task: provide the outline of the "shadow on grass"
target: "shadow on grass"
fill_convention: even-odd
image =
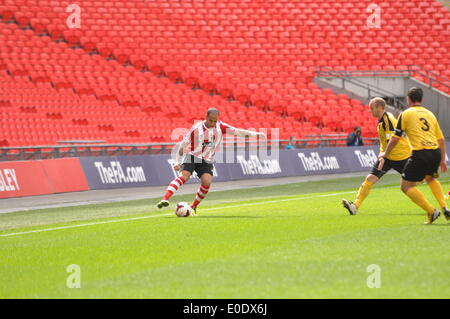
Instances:
[[[374,216],[384,216],[382,217],[389,216],[405,216],[403,217],[412,216],[421,216],[425,217],[425,213],[408,213],[400,214],[396,214],[384,213],[386,214],[371,215]]]
[[[190,218],[200,219],[211,218],[218,218],[235,219],[248,219],[259,218],[263,218],[266,216],[234,216],[226,215],[208,216],[203,216],[197,215],[199,216],[191,217],[187,217]],[[173,218],[168,216],[164,218]],[[182,218],[184,217],[179,217]]]
[[[266,216],[238,216],[222,215],[212,216],[208,215],[210,216],[197,216],[194,218],[229,218],[233,219],[234,218],[238,219],[259,218],[263,218]]]

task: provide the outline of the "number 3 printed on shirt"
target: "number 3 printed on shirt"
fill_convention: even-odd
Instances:
[[[424,118],[420,118],[420,121],[422,121],[424,125],[425,126],[423,126],[420,128],[424,131],[429,131],[430,129],[430,127],[428,121]]]

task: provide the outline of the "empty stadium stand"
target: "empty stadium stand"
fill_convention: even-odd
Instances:
[[[160,0],[156,1],[80,1],[81,28],[69,29],[66,21],[72,13],[65,10],[73,1],[37,0],[1,0],[0,5],[0,92],[1,128],[0,145],[24,145],[53,144],[62,139],[100,139],[112,143],[137,143],[170,141],[171,131],[177,127],[189,127],[195,119],[201,119],[208,107],[214,106],[222,110],[222,120],[241,127],[279,127],[282,140],[294,134],[298,139],[309,134],[329,134],[349,131],[356,125],[362,126],[364,136],[376,136],[376,121],[361,102],[319,87],[312,80],[318,67],[326,66],[336,70],[388,70],[405,69],[408,64],[416,64],[450,79],[450,11],[434,0],[388,1],[381,3],[381,28],[369,28],[366,23],[368,16],[367,8],[371,1],[286,0],[244,1],[239,0],[197,1]]]

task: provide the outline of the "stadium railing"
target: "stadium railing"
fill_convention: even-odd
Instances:
[[[442,85],[450,89],[450,79],[424,68],[417,65],[407,65],[407,69],[403,70],[355,70],[349,71],[341,70],[343,71],[333,70],[328,67],[319,67],[317,72],[318,72],[324,76],[350,77],[363,77],[367,76],[374,77],[414,77],[414,75],[420,75],[426,79],[425,83],[431,86],[435,83]]]
[[[62,145],[57,145],[2,147],[0,149],[0,161],[17,161],[58,158],[73,157],[98,156],[113,156],[155,154],[170,154],[177,143],[172,142],[164,143],[132,144],[101,144],[91,143],[96,141],[67,141]],[[295,140],[295,147],[300,149],[305,148],[328,147],[341,147],[346,146],[346,136],[339,134],[334,134],[330,135],[308,135],[307,138]],[[283,150],[290,140],[268,140],[267,143],[262,143],[255,139],[244,139],[228,138],[224,140],[224,150],[231,149],[246,148],[250,149],[255,148],[267,147],[269,150],[276,147]],[[364,138],[365,145],[373,145],[378,143],[378,138]]]
[[[406,109],[407,107],[404,97],[399,97],[389,91],[369,85],[365,82],[359,81],[354,78],[363,77],[400,77],[411,78],[418,77],[426,84],[432,87],[437,84],[445,87],[450,91],[450,79],[416,65],[407,65],[407,69],[403,70],[357,70],[351,71],[339,70],[333,70],[328,67],[319,67],[317,71],[317,77],[334,78],[340,78],[343,82],[343,87],[345,82],[364,88],[368,90],[368,98],[375,97],[374,92],[378,96],[384,96],[392,99],[394,106],[400,109]]]
[[[336,71],[326,68],[320,68],[317,73],[317,77],[328,78],[336,78],[342,80],[342,88],[346,88],[346,82],[366,90],[368,99],[379,96],[383,96],[389,102],[387,103],[391,105],[398,109],[403,110],[407,108],[404,97],[397,96],[392,92],[374,86],[367,83],[363,81],[357,80],[356,78],[365,76],[376,75],[366,72],[376,72],[374,71],[355,71],[355,75],[349,71]],[[394,76],[390,74],[388,75],[382,75],[378,74],[377,76]],[[398,73],[396,76],[400,76]]]
[[[427,79],[426,85],[427,83],[431,88],[433,85],[433,83],[437,83],[447,88],[448,89],[450,89],[450,79],[449,79],[434,72],[416,65],[408,65],[408,69],[410,76],[411,77],[415,75],[419,75]]]

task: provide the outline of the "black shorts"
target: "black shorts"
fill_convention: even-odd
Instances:
[[[214,168],[213,164],[207,162],[192,155],[187,155],[182,165],[182,170],[190,171],[191,175],[194,171],[196,172],[198,177],[200,178],[204,173],[207,173],[213,176],[213,168]]]
[[[408,160],[405,166],[402,176],[404,180],[415,182],[419,182],[423,180],[427,176],[431,176],[435,178],[439,177],[438,170],[440,165],[441,157],[441,153],[439,148],[434,150],[426,150],[414,151]]]
[[[398,161],[390,160],[386,158],[384,162],[384,164],[381,170],[378,170],[379,160],[375,163],[370,172],[370,174],[377,176],[379,179],[386,173],[391,169],[393,169],[399,173],[402,174],[403,171],[406,164],[408,160],[408,158],[403,160]]]

